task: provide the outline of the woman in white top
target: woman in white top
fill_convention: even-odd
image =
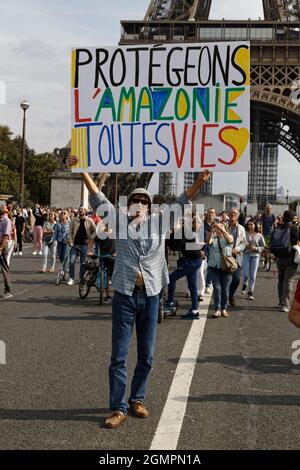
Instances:
[[[250,218],[246,225],[246,236],[247,246],[245,250],[243,255],[242,276],[243,281],[242,294],[245,295],[247,290],[247,284],[249,281],[248,288],[248,296],[250,300],[254,300],[254,290],[259,264],[260,255],[265,245],[265,241],[263,235],[259,232],[258,225],[256,221]]]
[[[50,253],[51,263],[51,267],[49,268],[49,272],[54,272],[55,266],[56,257],[57,243],[54,239],[54,232],[56,224],[56,218],[55,214],[52,210],[49,214],[49,219],[43,223],[43,263],[42,268],[40,272],[46,273],[47,268],[47,263],[48,253]]]

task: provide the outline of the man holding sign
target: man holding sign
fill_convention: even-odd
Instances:
[[[126,418],[129,407],[133,414],[141,418],[145,418],[149,415],[144,403],[145,394],[152,365],[154,352],[160,291],[168,284],[168,270],[165,258],[165,237],[164,224],[159,223],[159,217],[157,213],[151,214],[152,197],[146,189],[138,188],[131,193],[128,198],[128,213],[123,221],[127,226],[121,226],[123,214],[118,211],[98,188],[87,172],[82,174],[83,180],[90,193],[90,203],[103,219],[108,212],[112,220],[116,219],[117,230],[115,266],[112,281],[115,291],[112,304],[112,349],[111,362],[109,370],[110,392],[110,406],[112,414],[106,421],[106,428],[117,428]],[[127,383],[126,362],[134,324],[136,324],[137,342],[137,362],[131,386],[131,393],[127,403],[126,396],[126,387]],[[201,173],[195,183],[175,201],[182,207],[195,197],[199,190],[208,180],[210,176],[209,172]],[[67,159],[69,165],[77,164],[78,160],[77,156],[71,156]]]
[[[116,260],[112,281],[115,292],[113,302],[112,352],[110,370],[110,407],[113,413],[106,421],[106,427],[116,428],[126,419],[128,408],[138,417],[147,418],[148,411],[143,404],[153,358],[160,291],[168,284],[168,271],[165,258],[165,236],[172,223],[163,225],[159,214],[151,214],[152,199],[150,193],[142,187],[129,194],[126,212],[116,211],[86,172],[200,172],[197,181],[177,199],[176,204],[163,213],[162,218],[173,213],[175,206],[183,209],[209,179],[210,171],[246,171],[250,169],[250,43],[229,43],[148,45],[121,47],[79,48],[72,50],[72,156],[67,159],[74,172],[83,172],[83,179],[91,194],[90,203],[98,212],[102,219],[107,216],[115,224],[116,242]],[[134,323],[136,323],[138,356],[128,404],[126,397],[126,361]]]

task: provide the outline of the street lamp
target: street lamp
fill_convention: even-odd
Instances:
[[[287,196],[286,197],[287,205],[289,205],[289,190],[287,190]]]
[[[20,103],[20,107],[22,108],[23,112],[23,123],[22,144],[22,151],[21,164],[20,185],[20,200],[21,206],[23,209],[24,199],[24,184],[25,164],[25,127],[26,121],[25,114],[30,105],[29,105],[28,101],[24,100]]]

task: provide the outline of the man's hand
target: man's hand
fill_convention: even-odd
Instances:
[[[192,200],[193,200],[196,195],[201,187],[208,181],[212,173],[206,170],[206,171],[200,173],[197,179],[193,185],[189,188],[186,191],[186,195],[187,199]]]
[[[79,160],[77,156],[73,155],[69,154],[66,160],[66,165],[69,169],[70,168],[75,165],[77,165]]]
[[[239,253],[238,252],[237,248],[233,248],[232,253],[233,256],[235,256]]]
[[[200,173],[197,179],[197,181],[201,186],[205,184],[209,179],[212,174],[210,171],[206,170],[206,171]]]

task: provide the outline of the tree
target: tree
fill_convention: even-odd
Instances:
[[[51,176],[58,167],[58,163],[57,159],[53,154],[47,153],[42,153],[40,154],[34,154],[29,157],[27,161],[26,169],[25,174],[25,182],[30,194],[30,198],[34,201],[37,201],[42,204],[49,204],[50,200],[51,180]]]
[[[34,150],[29,148],[26,143],[25,148],[25,205],[28,200],[38,201],[42,204],[48,204],[50,200],[50,183],[52,174],[58,166],[57,158],[52,154],[46,153],[36,154]],[[22,138],[19,136],[12,138],[13,135],[8,126],[0,126],[0,192],[14,195],[14,199],[19,200],[20,175],[22,144]]]

